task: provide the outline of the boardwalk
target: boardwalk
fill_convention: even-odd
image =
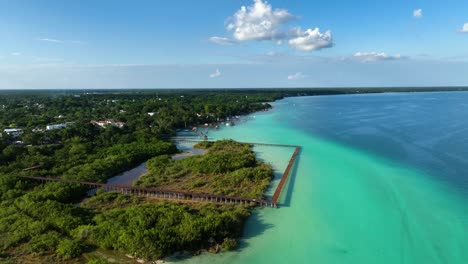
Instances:
[[[99,189],[110,192],[112,191],[117,192],[121,192],[122,194],[146,197],[152,197],[161,199],[180,200],[190,200],[202,202],[207,202],[227,204],[240,204],[277,207],[277,205],[268,200],[242,197],[235,197],[209,194],[166,190],[155,188],[149,188],[141,187],[99,183],[89,182],[85,182],[59,178],[52,178],[32,176],[17,176],[22,178],[44,182],[60,182],[76,184],[88,187],[94,190]]]
[[[273,204],[277,204],[282,190],[290,174],[296,159],[298,155],[300,150],[300,146],[296,146],[295,149],[295,150],[289,162],[287,167],[284,172],[280,181],[276,189],[272,198],[272,202]]]
[[[296,149],[295,150],[284,172],[271,200],[263,199],[257,199],[242,197],[237,197],[200,193],[177,191],[158,189],[160,188],[151,188],[131,186],[79,181],[60,178],[54,178],[31,176],[17,176],[22,178],[44,182],[60,182],[76,184],[88,187],[93,191],[100,189],[110,192],[121,192],[122,194],[146,197],[153,197],[158,199],[177,200],[187,200],[199,202],[208,202],[226,204],[240,204],[260,206],[266,206],[277,207],[279,198],[283,188],[287,181],[299,152],[300,146],[287,145],[281,144],[257,143],[250,143],[240,142],[247,144],[259,146],[293,147]],[[200,142],[200,141],[184,139],[174,140],[178,142],[195,143]],[[31,167],[24,170],[31,170],[36,167]]]
[[[249,142],[237,142],[240,143],[247,144],[255,146],[264,146],[283,147],[294,147],[292,148],[299,147],[295,145],[281,144],[265,143],[261,143],[255,142],[256,143]],[[203,142],[203,140],[196,140],[192,138],[183,138],[179,137],[177,138],[172,138],[173,143],[174,142],[183,143],[196,143]],[[213,142],[215,141],[209,140],[204,140],[209,142]]]
[[[261,146],[284,147],[291,147],[295,148],[294,152],[291,157],[287,166],[277,186],[270,202],[274,207],[277,207],[279,198],[284,187],[288,179],[292,169],[294,165],[300,150],[301,146],[282,144],[262,143],[240,142],[238,143],[242,143],[251,145],[256,146]],[[202,140],[195,140],[191,138],[183,138],[177,137],[179,138],[173,138],[173,142],[184,143],[198,143]]]

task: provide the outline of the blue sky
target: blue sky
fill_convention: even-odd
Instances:
[[[0,0],[0,89],[25,88],[151,88],[282,87],[391,86],[468,86],[468,0],[433,1],[429,0],[355,1],[220,0],[178,1],[60,0]]]

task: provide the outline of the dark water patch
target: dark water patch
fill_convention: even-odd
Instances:
[[[146,163],[143,163],[138,166],[134,168],[124,172],[123,173],[108,179],[107,184],[113,184],[122,185],[133,186],[133,182],[137,180],[138,178],[147,173]]]
[[[273,228],[274,226],[271,222],[266,220],[262,218],[262,214],[257,210],[277,210],[272,208],[265,208],[261,209],[257,209],[248,219],[245,226],[242,238],[236,251],[240,251],[245,248],[249,247],[249,243],[248,241],[252,238],[259,236],[263,234],[269,229]]]
[[[302,147],[299,151],[292,169],[289,176],[287,184],[284,186],[285,190],[283,190],[282,198],[283,202],[279,205],[282,206],[289,207],[291,204],[293,196],[292,194],[294,189],[298,167],[301,157]]]

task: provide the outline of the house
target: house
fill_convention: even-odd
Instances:
[[[109,120],[93,121],[95,120],[91,121],[92,124],[97,125],[104,128],[105,127],[106,127],[112,124],[113,121]]]
[[[114,126],[120,128],[124,127],[125,125],[125,123],[123,122],[115,122],[115,121],[111,119],[107,119],[105,120],[95,121],[91,121],[92,124],[97,125],[103,128],[110,126]]]
[[[123,128],[125,125],[125,123],[123,122],[114,122],[113,125],[119,128]]]
[[[23,130],[21,129],[13,128],[9,128],[11,129],[4,129],[4,132],[10,136],[15,137],[19,137],[22,133],[23,135]]]
[[[76,122],[65,122],[67,123],[63,123],[51,125],[47,125],[46,128],[47,131],[52,130],[64,128],[69,126],[70,125],[74,124]]]
[[[67,125],[66,123],[60,123],[62,124],[47,125],[46,128],[47,131],[58,129],[64,128],[68,126]]]

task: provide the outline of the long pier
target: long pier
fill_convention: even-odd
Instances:
[[[261,146],[284,147],[291,147],[295,148],[295,149],[281,178],[277,186],[270,202],[274,207],[278,207],[278,201],[280,197],[282,190],[288,179],[292,169],[294,165],[298,155],[301,147],[297,145],[280,144],[266,143],[262,143],[242,142],[238,142],[241,143],[247,144],[255,146]],[[179,137],[171,139],[176,142],[183,143],[198,143],[203,141],[201,140],[196,140],[189,138],[182,138]]]
[[[255,146],[264,146],[283,147],[299,147],[295,145],[282,144],[266,143],[262,143],[254,142],[256,143],[250,142],[241,142],[237,141],[238,143],[247,144]],[[196,140],[189,138],[173,138],[172,141],[182,143],[198,143],[206,141],[210,142],[214,142],[216,141],[208,140]]]
[[[241,204],[261,206],[269,206],[274,207],[278,206],[269,200],[261,199],[257,199],[242,197],[237,197],[200,193],[165,190],[157,188],[150,188],[133,186],[88,182],[58,178],[53,178],[33,176],[17,176],[22,178],[44,182],[60,182],[76,184],[88,187],[94,190],[101,189],[108,192],[114,191],[115,192],[121,192],[122,194],[146,197],[151,197],[170,200],[191,200],[201,202],[208,202],[226,204]]]
[[[276,189],[272,198],[272,203],[277,204],[282,190],[290,174],[300,150],[300,146],[296,146],[295,149],[295,150],[288,164]]]
[[[188,200],[198,202],[209,202],[223,204],[242,204],[258,206],[265,206],[278,207],[278,201],[282,190],[287,181],[300,150],[300,146],[280,144],[260,143],[255,143],[239,142],[256,146],[292,147],[296,148],[284,172],[271,200],[265,199],[256,199],[252,198],[227,196],[202,193],[167,190],[156,188],[151,188],[134,186],[89,182],[58,178],[54,178],[34,176],[17,176],[22,178],[44,182],[60,182],[77,184],[91,188],[95,192],[98,188],[108,192],[121,192],[122,194],[146,197],[151,197],[159,199],[174,200]],[[202,141],[183,139],[176,139],[175,141],[182,143],[197,143]],[[28,168],[24,170],[26,171],[34,169],[39,166]]]

